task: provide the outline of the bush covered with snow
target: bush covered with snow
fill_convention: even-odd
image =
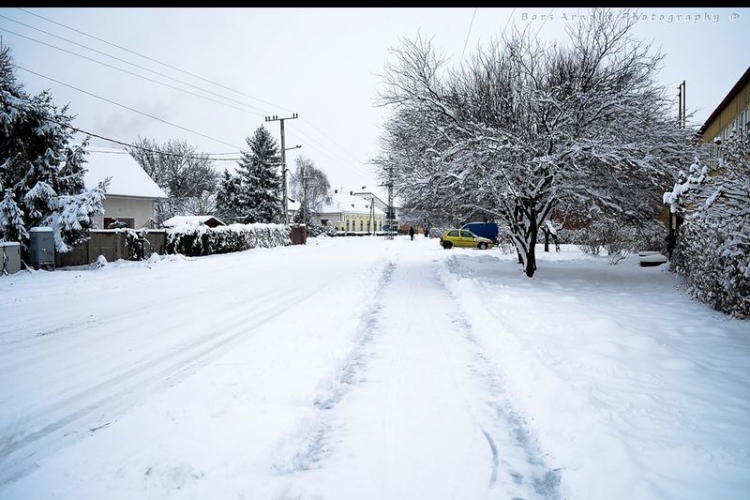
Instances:
[[[205,226],[184,225],[173,228],[167,230],[166,254],[182,254],[186,256],[201,256],[241,251],[257,247],[266,248],[291,245],[291,235],[288,227],[280,224],[273,224],[258,223],[254,224],[234,224],[212,228]]]
[[[317,237],[322,235],[331,236],[336,236],[337,231],[335,227],[331,226],[325,226],[312,223],[307,225],[307,237]]]
[[[739,144],[730,144],[723,146],[720,159],[714,170],[699,164],[697,160],[675,185],[672,191],[664,194],[664,202],[670,204],[673,212],[682,214],[685,220],[678,231],[671,269],[685,278],[688,293],[695,298],[733,317],[750,318],[750,160],[750,149],[747,141]]]
[[[685,277],[688,293],[695,298],[710,305],[715,309],[740,318],[750,318],[750,217],[716,221],[703,218],[689,219],[681,228],[673,259],[672,269]]]
[[[127,233],[126,238],[126,244],[128,255],[128,260],[134,260],[138,261],[146,259],[150,253],[150,244],[145,235],[145,229],[138,230],[126,229]]]

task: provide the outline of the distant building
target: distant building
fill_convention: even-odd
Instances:
[[[337,231],[352,234],[370,234],[383,231],[383,226],[386,222],[386,213],[375,205],[372,199],[367,199],[361,196],[350,194],[349,196],[335,191],[331,198],[331,202],[320,207],[320,210],[313,214],[313,219],[316,224],[327,226],[333,226]]]
[[[383,211],[385,215],[385,224],[388,224],[388,220],[392,220],[395,229],[400,228],[399,215],[399,210],[400,206],[398,201],[394,198],[392,205],[390,208],[393,212],[389,218],[389,207],[387,199],[387,195],[381,195],[377,194],[372,191],[353,191],[349,193],[354,196],[358,196],[368,201],[372,202],[374,206]],[[407,225],[405,230],[409,230]]]
[[[168,198],[166,194],[141,167],[131,155],[122,149],[90,148],[85,167],[87,171],[84,177],[85,188],[91,189],[107,177],[111,178],[103,202],[104,214],[95,216],[94,221],[99,229],[106,229],[110,227],[153,228],[157,201]]]

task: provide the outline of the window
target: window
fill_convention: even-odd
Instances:
[[[111,217],[105,217],[103,220],[103,229],[131,228],[132,230],[134,227],[134,218],[125,218],[121,217],[117,218]]]

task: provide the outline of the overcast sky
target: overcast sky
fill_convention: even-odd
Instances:
[[[307,158],[327,174],[332,187],[348,191],[377,185],[370,161],[378,152],[381,126],[389,111],[375,106],[387,62],[393,60],[391,51],[418,34],[432,39],[436,50],[457,64],[513,26],[534,29],[545,41],[566,40],[565,26],[588,9],[522,8],[470,8],[0,8],[0,33],[3,45],[11,45],[17,76],[31,94],[49,88],[57,105],[69,104],[69,113],[77,116],[74,125],[88,132],[128,144],[145,137],[164,145],[169,140],[185,141],[200,152],[216,154],[218,168],[233,167],[240,149],[247,149],[246,139],[264,124],[281,145],[280,121],[265,121],[266,116],[290,117],[284,122],[287,163],[293,171],[297,155]],[[685,81],[688,112],[695,111],[694,124],[701,125],[750,65],[750,8],[660,9],[639,9],[640,20],[633,34],[666,54],[658,83],[674,93],[675,118],[678,112],[678,86]],[[91,146],[119,147],[115,143],[94,139]]]

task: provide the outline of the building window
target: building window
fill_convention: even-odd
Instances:
[[[108,217],[103,218],[103,228],[108,229],[129,228],[134,229],[134,218],[126,218],[118,217],[120,218]]]

